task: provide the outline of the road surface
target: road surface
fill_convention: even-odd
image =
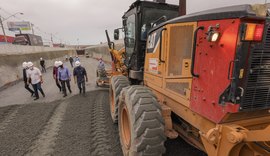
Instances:
[[[54,83],[51,69],[44,73],[44,81],[43,88],[46,96],[34,102],[30,95],[24,88],[23,81],[0,92],[0,155],[57,155],[61,156],[72,155],[90,155],[96,156],[100,155],[121,156],[122,154],[119,141],[117,125],[112,124],[109,112],[108,89],[95,87],[95,69],[97,65],[97,60],[82,58],[82,65],[86,67],[90,81],[86,84],[87,88],[87,92],[86,96],[79,95],[78,90],[72,80],[72,87],[73,93],[64,98]],[[165,143],[167,150],[165,155],[171,156],[175,155],[188,156],[206,156],[202,153],[187,144],[179,138],[175,140],[169,140]],[[64,64],[70,68],[70,63]]]

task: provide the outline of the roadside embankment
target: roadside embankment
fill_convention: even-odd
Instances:
[[[40,67],[39,62],[40,58],[43,58],[45,61],[46,67],[50,67],[53,66],[55,60],[64,60],[66,54],[67,56],[71,55],[74,56],[75,54],[75,50],[71,49],[61,48],[55,48],[45,47],[31,46],[9,45],[0,45],[0,90],[13,83],[21,79],[22,77],[22,63],[30,61],[34,63],[35,66]]]

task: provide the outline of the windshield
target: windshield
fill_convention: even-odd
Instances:
[[[144,9],[142,22],[141,33],[141,40],[145,41],[147,38],[147,34],[149,30],[150,28],[151,30],[151,25],[158,19],[163,16],[166,16],[167,20],[171,19],[178,16],[178,11],[176,10],[162,10],[159,8],[148,8]],[[164,20],[161,20],[158,24],[162,22],[164,22]]]
[[[126,25],[125,30],[126,28],[125,35],[125,39],[126,53],[126,57],[128,57],[129,58],[133,52],[135,44],[135,14],[134,14],[130,16],[129,16],[126,21]]]

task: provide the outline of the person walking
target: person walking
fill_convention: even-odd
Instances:
[[[46,74],[45,61],[43,58],[40,58],[40,60],[41,72],[44,73],[45,72]]]
[[[72,56],[70,56],[69,59],[72,69],[73,67],[73,61],[74,61]]]
[[[60,62],[59,61],[55,61],[53,69],[53,77],[55,80],[55,82],[61,93],[62,88],[61,90],[61,85],[59,84],[59,80],[57,79],[58,71],[59,64]]]
[[[76,85],[76,82],[79,89],[79,93],[81,94],[83,90],[83,94],[85,94],[85,81],[88,82],[88,79],[86,71],[84,67],[82,67],[80,62],[78,60],[77,62],[76,60],[75,65],[76,66],[73,71],[74,81]]]
[[[27,63],[29,70],[27,72],[27,79],[28,79],[27,81],[28,85],[31,78],[31,82],[33,86],[35,94],[35,99],[33,100],[35,100],[39,99],[39,95],[38,90],[40,91],[44,98],[45,96],[45,95],[42,88],[41,87],[41,83],[43,83],[42,75],[39,69],[35,67],[34,66],[32,62],[28,62],[28,65]]]
[[[27,90],[31,93],[31,97],[33,97],[35,92],[29,87],[29,83],[31,82],[27,83],[28,82],[27,77],[27,73],[28,67],[27,66],[27,62],[23,62],[22,66],[23,68],[23,78],[26,91]]]
[[[64,96],[62,97],[66,97],[67,95],[66,86],[67,84],[67,89],[68,87],[70,93],[72,93],[70,86],[71,76],[70,72],[69,72],[68,68],[64,67],[62,61],[59,61],[58,76],[57,74],[58,78],[58,79],[61,83],[62,89]]]
[[[80,63],[80,60],[78,56],[76,55],[75,59],[74,57],[74,62],[79,61]]]

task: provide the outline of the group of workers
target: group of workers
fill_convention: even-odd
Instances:
[[[23,62],[22,66],[23,68],[23,78],[25,85],[25,89],[26,89],[30,92],[31,96],[31,97],[35,97],[34,100],[35,100],[39,99],[39,95],[38,91],[42,94],[43,98],[45,95],[41,85],[43,82],[41,71],[36,67],[33,66],[35,65],[31,62]],[[53,73],[53,77],[55,80],[56,85],[59,89],[59,91],[63,93],[63,97],[67,97],[67,88],[71,94],[72,92],[70,85],[71,77],[72,76],[68,68],[64,66],[62,61],[55,61],[54,64]],[[84,67],[82,67],[80,61],[77,60],[75,63],[75,67],[73,70],[74,83],[78,86],[80,95],[82,92],[85,96],[85,82],[88,82],[88,79],[86,71]],[[30,83],[32,85],[33,89],[33,90],[29,87]],[[43,68],[42,64],[40,68]],[[39,60],[43,60],[42,58]]]
[[[42,94],[44,98],[45,96],[44,92],[41,86],[41,83],[43,83],[42,75],[40,70],[36,67],[33,66],[35,65],[31,62],[23,62],[22,67],[23,65],[23,78],[25,86],[26,89],[31,93],[31,97],[35,97],[34,101],[35,100],[39,99],[39,97],[38,90],[39,90],[41,94]],[[29,84],[31,83],[34,90],[34,92],[29,86]]]
[[[72,68],[74,67],[74,62],[75,62],[79,61],[80,63],[80,60],[78,56],[75,56],[74,59],[71,55],[68,59],[67,57],[66,55],[66,61],[69,60],[70,63]]]

